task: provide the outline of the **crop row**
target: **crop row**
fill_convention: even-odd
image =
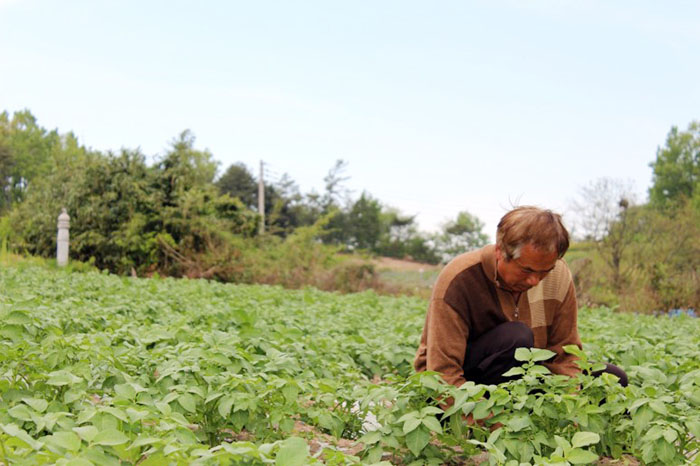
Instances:
[[[199,280],[135,279],[96,273],[72,274],[37,268],[8,268],[0,271],[0,458],[6,464],[266,464],[294,465],[318,462],[341,464],[392,462],[423,464],[459,463],[480,452],[488,452],[490,463],[536,464],[584,464],[605,456],[632,455],[649,464],[683,464],[697,454],[700,418],[700,326],[697,319],[637,316],[602,310],[582,310],[580,328],[586,353],[580,355],[585,370],[609,359],[627,370],[631,383],[624,389],[611,377],[569,379],[545,374],[538,362],[546,353],[521,351],[523,379],[503,386],[464,385],[458,389],[442,384],[437,374],[413,374],[411,364],[423,322],[426,304],[419,299],[380,297],[371,292],[343,296],[309,289],[292,291],[275,287],[226,285]],[[450,398],[455,401],[448,413],[429,401]],[[467,414],[478,422],[466,423]]]

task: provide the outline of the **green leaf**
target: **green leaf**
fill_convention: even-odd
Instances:
[[[32,319],[25,311],[13,311],[8,315],[2,319],[4,324],[23,325],[32,323]]]
[[[95,438],[99,431],[96,426],[90,425],[86,425],[88,426],[74,427],[72,430],[82,439],[89,443]]]
[[[576,356],[580,359],[584,361],[587,361],[587,355],[577,345],[566,345],[562,347],[564,348],[563,349],[566,353],[575,355]]]
[[[700,439],[700,421],[686,421],[686,426],[691,434],[696,437]]]
[[[136,396],[136,390],[129,384],[116,384],[114,388],[115,393],[120,396],[129,400],[133,400]]]
[[[23,340],[28,333],[23,326],[17,325],[2,325],[0,328],[0,336],[8,338],[15,342]]]
[[[205,400],[205,404],[211,403],[210,402],[222,397],[224,394],[220,392],[214,392],[208,394]]]
[[[328,430],[335,436],[340,436],[344,427],[344,423],[336,416],[328,412],[324,412],[318,415],[318,422],[320,426]]]
[[[128,422],[129,421],[128,417],[125,412],[121,409],[111,406],[106,406],[98,408],[100,412],[107,413],[124,422]]]
[[[225,419],[227,419],[231,411],[231,409],[234,403],[234,399],[230,396],[226,396],[220,400],[217,408],[220,415]]]
[[[430,438],[429,432],[422,427],[419,427],[409,433],[406,437],[406,444],[411,452],[417,457],[429,442]]]
[[[499,427],[499,428],[493,431],[489,436],[487,440],[487,443],[494,445],[495,443],[501,435],[503,433],[504,429]]]
[[[8,410],[8,414],[14,418],[23,421],[32,421],[32,414],[28,406],[22,404],[18,404]]]
[[[146,445],[150,445],[158,443],[164,440],[156,437],[140,436],[127,448],[129,449],[138,448]]]
[[[674,460],[676,453],[675,449],[673,445],[664,440],[657,440],[655,444],[655,448],[657,455],[661,461],[665,464],[678,464]]]
[[[638,435],[645,430],[648,426],[654,415],[652,410],[645,405],[641,407],[632,415],[633,423],[635,430]]]
[[[407,413],[400,417],[397,421],[398,423],[404,422],[409,419],[415,419],[419,417],[419,412],[417,411],[413,411],[408,413]]]
[[[81,378],[76,376],[70,372],[66,370],[58,370],[50,373],[48,379],[46,383],[49,385],[58,386],[62,386],[74,384],[81,382],[82,380]]]
[[[368,432],[361,437],[361,438],[357,441],[366,445],[370,445],[378,442],[382,437],[382,433],[378,430],[374,430],[376,431],[372,431]]]
[[[673,444],[677,439],[678,438],[678,434],[674,429],[670,428],[666,428],[663,433],[664,438],[669,444]]]
[[[187,393],[182,393],[177,399],[178,403],[187,411],[192,413],[196,413],[196,402],[195,398],[191,395]]]
[[[526,370],[522,367],[513,367],[504,373],[503,376],[508,377],[525,374]]]
[[[514,357],[517,361],[529,361],[531,356],[531,351],[527,348],[522,347],[516,349]]]
[[[287,403],[291,403],[296,401],[299,392],[298,387],[289,383],[282,388],[282,393]]]
[[[525,414],[521,415],[518,415],[508,420],[503,423],[513,432],[518,432],[530,426],[531,426],[531,421],[529,416]]]
[[[571,448],[571,444],[565,439],[563,437],[556,435],[554,435],[554,439],[556,443],[557,446],[563,450],[567,450]]]
[[[43,447],[44,443],[36,440],[29,435],[26,431],[14,424],[0,424],[0,428],[7,434],[11,437],[13,437],[25,443],[34,450],[39,450]]]
[[[486,418],[491,412],[491,408],[493,405],[493,400],[482,400],[477,402],[476,406],[472,413],[474,419],[477,420]]]
[[[668,413],[667,409],[665,405],[662,401],[657,400],[653,400],[648,403],[649,407],[656,412],[664,416],[666,416]]]
[[[422,419],[422,423],[430,430],[439,434],[442,433],[442,427],[440,423],[436,417],[432,416],[429,416]]]
[[[286,419],[282,419],[279,423],[279,427],[282,432],[287,433],[291,432],[294,428],[295,424],[294,420],[291,418],[284,418]]]
[[[645,434],[642,438],[642,442],[650,442],[658,439],[663,436],[663,430],[661,426],[657,425],[653,425]]]
[[[62,459],[57,461],[56,464],[58,466],[95,466],[95,463],[87,459],[78,457],[73,457],[69,459]]]
[[[45,399],[27,398],[22,398],[22,401],[34,409],[36,412],[41,413],[45,411],[48,407],[48,403]]]
[[[531,352],[531,360],[534,362],[545,361],[550,359],[556,355],[556,353],[546,349],[533,349]]]
[[[529,369],[529,373],[531,374],[538,375],[547,375],[551,374],[551,372],[546,366],[540,365],[535,365]]]
[[[167,416],[168,416],[172,413],[172,409],[168,403],[163,401],[156,401],[154,404],[159,411],[163,414]]]
[[[421,424],[421,420],[417,418],[413,417],[407,418],[403,425],[403,433],[406,434],[413,431],[414,430]]]
[[[120,445],[128,442],[129,438],[120,431],[113,429],[107,429],[99,432],[94,438],[92,443],[99,445],[112,446],[116,445]]]
[[[574,448],[565,455],[566,460],[573,464],[591,464],[598,460],[598,455],[587,450],[584,450],[580,448]]]
[[[65,431],[61,432],[55,432],[50,436],[45,438],[46,442],[51,444],[62,448],[69,451],[78,451],[81,446],[81,441],[79,437],[73,432],[68,432]]]
[[[443,414],[443,410],[434,406],[427,406],[420,410],[420,416],[423,417],[432,414]]]
[[[290,437],[280,443],[280,447],[275,458],[275,465],[280,466],[302,466],[306,464],[309,457],[309,446],[303,439],[296,437]]]
[[[575,433],[571,441],[572,447],[576,448],[583,447],[597,443],[601,440],[599,434],[591,432],[584,432]]]

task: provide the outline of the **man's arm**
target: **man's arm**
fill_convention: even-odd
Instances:
[[[461,315],[442,299],[432,299],[430,305],[426,321],[423,338],[426,346],[426,370],[439,372],[447,383],[457,386],[461,385],[465,382],[463,365],[466,352],[467,341],[469,334],[469,329]]]
[[[573,344],[581,348],[581,342],[577,328],[577,306],[576,297],[573,280],[570,280],[567,292],[563,300],[560,305],[551,325],[548,329],[548,338],[547,349],[556,352],[557,354],[553,361],[545,364],[552,373],[574,376],[581,371],[575,363],[577,357],[562,350],[564,346]]]

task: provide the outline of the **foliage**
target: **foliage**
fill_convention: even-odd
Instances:
[[[679,131],[677,127],[672,127],[667,137],[665,146],[657,150],[656,160],[650,164],[653,170],[653,176],[652,185],[649,191],[650,202],[656,206],[663,207],[696,198],[696,207],[700,208],[700,121],[694,121],[689,124],[687,131]]]
[[[488,242],[488,236],[483,232],[484,224],[475,216],[466,211],[458,212],[456,219],[446,222],[442,227],[442,233],[436,237],[436,248],[442,256],[443,262],[447,262],[454,257],[462,253],[485,246]]]
[[[0,268],[0,355],[0,454],[4,463],[59,464],[314,464],[354,464],[396,459],[405,464],[441,464],[464,461],[475,452],[487,451],[490,464],[587,464],[602,456],[634,455],[648,464],[684,464],[697,449],[700,426],[700,321],[685,315],[673,318],[615,314],[606,310],[581,310],[580,327],[586,353],[578,353],[584,374],[576,379],[550,375],[538,362],[550,356],[545,350],[520,350],[517,355],[524,363],[521,379],[498,386],[467,384],[457,388],[445,385],[435,373],[413,374],[411,364],[425,315],[424,300],[380,297],[373,293],[339,295],[307,289],[292,291],[266,286],[227,285],[203,280],[137,279],[97,273],[78,274],[32,267]],[[627,369],[631,385],[622,389],[611,376],[593,377],[587,373],[609,359]],[[358,450],[341,448],[341,441],[360,442]],[[430,401],[452,399],[451,408]]]
[[[697,272],[700,266],[700,209],[690,200],[679,199],[662,207],[652,203],[635,206],[631,185],[620,180],[601,178],[581,190],[581,199],[573,204],[581,220],[579,224],[593,249],[578,257],[576,261],[570,260],[579,298],[584,302],[609,305],[620,305],[627,310],[665,310],[681,307],[697,308],[700,304],[700,282]]]
[[[239,162],[229,166],[222,176],[215,182],[222,194],[228,194],[232,197],[237,198],[248,208],[253,209],[257,207],[257,196],[258,184],[250,171],[244,164]]]
[[[25,197],[31,184],[41,179],[54,169],[56,161],[63,161],[68,156],[80,159],[88,152],[85,148],[79,147],[75,137],[71,132],[60,136],[56,130],[49,131],[38,125],[36,118],[27,110],[15,112],[11,118],[7,112],[0,113],[0,213],[6,212],[15,204],[22,201]]]
[[[56,218],[62,207],[66,207],[71,217],[71,254],[74,259],[93,262],[97,266],[117,273],[143,273],[157,269],[165,273],[187,275],[183,269],[183,263],[193,263],[192,257],[204,253],[231,258],[227,234],[249,235],[254,231],[256,216],[237,201],[227,196],[219,196],[211,182],[216,167],[208,153],[195,150],[193,137],[187,131],[174,141],[170,151],[154,166],[147,166],[143,153],[124,149],[118,154],[86,154],[80,158],[70,158],[56,165],[49,175],[35,182],[25,201],[17,206],[11,214],[15,249],[50,258],[55,252]]]

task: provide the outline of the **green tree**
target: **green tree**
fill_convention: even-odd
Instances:
[[[15,112],[11,118],[7,112],[0,113],[0,189],[2,193],[0,200],[0,211],[8,209],[12,203],[19,202],[23,199],[30,183],[34,180],[44,176],[51,170],[53,154],[62,149],[62,142],[57,130],[49,131],[38,125],[36,118],[27,110]]]
[[[251,209],[257,209],[258,183],[246,165],[241,162],[230,165],[222,176],[216,182],[216,184],[222,194],[227,194],[234,198],[238,198],[246,206]]]
[[[210,152],[206,150],[202,151],[194,149],[195,137],[189,130],[185,130],[171,142],[171,148],[156,165],[158,175],[155,181],[157,190],[162,196],[161,200],[164,206],[173,206],[175,200],[184,192],[194,187],[212,186],[219,162],[214,161]]]
[[[372,251],[376,251],[382,235],[387,229],[387,225],[382,224],[382,217],[381,215],[382,207],[379,201],[372,198],[368,193],[364,192],[360,196],[352,205],[347,215],[346,232],[347,232],[349,245],[354,249],[364,249]]]
[[[220,194],[212,182],[216,166],[211,160],[208,152],[195,150],[194,139],[184,132],[157,164],[148,167],[142,152],[123,149],[118,154],[85,152],[71,134],[61,138],[63,151],[53,157],[55,165],[47,176],[33,182],[25,200],[12,210],[11,220],[15,233],[13,240],[16,247],[33,254],[52,257],[55,251],[56,218],[62,207],[66,207],[71,217],[71,257],[83,261],[93,261],[98,267],[121,273],[159,270],[174,275],[203,276],[212,277],[236,256],[232,235],[249,236],[255,227],[255,216],[239,200]]]
[[[466,211],[460,211],[455,220],[451,220],[445,223],[442,227],[442,233],[435,237],[436,247],[445,262],[459,254],[486,245],[488,241],[488,236],[483,232],[484,224],[479,218]]]
[[[694,121],[689,124],[687,131],[679,131],[677,127],[672,127],[667,137],[665,146],[657,150],[656,160],[650,164],[653,170],[652,186],[649,191],[650,202],[657,206],[667,206],[674,203],[681,202],[685,199],[700,199],[700,122]],[[700,206],[700,202],[696,205]]]

